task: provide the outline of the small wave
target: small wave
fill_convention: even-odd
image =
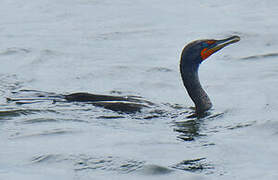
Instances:
[[[88,123],[88,121],[76,119],[68,119],[54,118],[56,119],[50,118],[33,118],[35,119],[30,119],[22,121],[23,124],[28,124],[43,123],[50,123],[65,122],[76,122],[80,123],[80,122],[84,123]]]
[[[103,33],[99,34],[94,37],[93,38],[97,40],[110,40],[121,39],[125,37],[137,37],[139,35],[143,35],[141,34],[148,35],[152,35],[154,32],[154,30],[147,30],[141,29],[143,30],[137,30],[123,31],[119,31]]]
[[[22,87],[23,86],[23,82],[19,79],[17,75],[13,74],[0,74],[0,96],[1,94],[5,94],[9,91],[13,91]]]
[[[75,162],[74,166],[75,166],[74,170],[77,171],[92,170],[99,169],[97,170],[115,171],[123,173],[129,173],[137,170],[142,167],[142,165],[145,163],[141,161],[131,160],[125,160],[120,158],[109,156],[108,157],[102,158],[83,157],[76,162]]]
[[[56,97],[60,97],[62,96],[56,93],[50,92],[41,91],[37,90],[24,89],[22,89],[18,91],[13,91],[12,94],[16,96],[18,98],[22,97],[26,98],[31,97],[35,98],[40,97],[40,98],[45,97],[50,97],[54,98]]]
[[[256,122],[257,121],[253,121],[251,122],[242,124],[242,123],[237,124],[232,126],[227,126],[226,128],[230,130],[235,130],[236,129],[249,127],[255,124]]]
[[[32,158],[31,161],[31,162],[35,164],[40,163],[52,163],[56,162],[60,159],[63,159],[63,156],[58,154],[49,154],[47,155],[40,155]]]
[[[54,130],[49,130],[41,132],[36,133],[24,134],[20,133],[16,133],[10,137],[12,138],[10,139],[15,139],[30,138],[35,137],[48,136],[59,135],[72,134],[76,132],[71,130],[57,129],[52,129]]]
[[[167,167],[159,166],[160,165],[149,164],[151,165],[146,165],[142,166],[142,168],[138,171],[141,173],[145,175],[161,175],[168,174],[174,171],[174,170]]]
[[[167,174],[173,172],[176,168],[172,169],[172,167],[166,167],[158,165],[152,164],[148,164],[144,161],[140,161],[131,159],[124,159],[120,157],[111,156],[101,157],[91,156],[86,154],[74,155],[50,154],[45,155],[39,155],[32,158],[31,161],[32,164],[61,164],[66,163],[72,165],[72,170],[76,172],[89,171],[97,171],[95,170],[103,171],[114,171],[125,174],[134,172],[145,175],[162,175]]]
[[[97,119],[118,119],[125,118],[125,116],[118,116],[114,115],[110,116],[105,116],[101,115],[103,116],[98,116]]]
[[[44,112],[56,112],[52,110],[47,110],[31,109],[12,109],[10,110],[1,110],[0,113],[0,119],[10,118],[11,117],[15,117],[23,115],[37,114],[38,112],[38,114]]]
[[[206,158],[199,158],[195,159],[185,160],[172,166],[166,167],[160,165],[152,164],[147,164],[147,162],[130,159],[125,159],[120,157],[112,156],[98,157],[85,154],[74,155],[52,154],[47,154],[45,155],[39,155],[35,156],[31,159],[31,163],[35,165],[36,164],[44,164],[49,165],[54,164],[62,166],[65,163],[71,166],[73,171],[78,172],[87,171],[114,171],[125,174],[134,172],[145,175],[163,175],[171,173],[176,170],[179,170],[193,172],[198,172],[213,173],[212,171],[214,168],[212,164],[208,163]]]
[[[209,172],[209,170],[215,169],[214,168],[211,163],[206,162],[206,158],[199,158],[197,159],[185,160],[173,166],[172,167],[172,168],[186,171],[193,172],[198,172],[207,171],[208,173],[212,173],[211,171]]]
[[[267,54],[257,55],[245,57],[241,58],[241,60],[247,60],[258,59],[269,58],[278,57],[278,53],[269,53]]]
[[[47,155],[40,155],[36,156],[31,159],[31,163],[36,164],[40,164],[44,163],[49,164],[61,164],[65,162],[70,163],[72,166],[73,170],[77,172],[84,171],[98,170],[107,171],[116,171],[122,173],[128,173],[133,172],[143,167],[143,166],[145,162],[144,161],[140,161],[129,159],[123,159],[119,157],[110,156],[102,157],[97,157],[84,154],[76,155],[69,155],[53,154],[49,154]]]
[[[153,67],[155,68],[148,69],[147,72],[173,72],[173,70],[168,68],[162,67]]]
[[[31,52],[31,50],[29,49],[23,48],[11,47],[13,48],[8,48],[5,50],[1,52],[0,51],[0,56],[14,55],[17,54],[27,54]]]

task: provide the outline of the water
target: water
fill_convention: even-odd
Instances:
[[[199,1],[163,1],[151,0],[147,1],[69,0],[53,1],[31,0],[27,2],[18,0],[2,0],[0,8],[0,63],[0,179],[143,179],[258,179],[277,179],[278,149],[276,142],[278,137],[277,104],[278,65],[277,60],[277,33],[278,3],[273,0],[264,1],[254,0],[241,1],[237,0],[224,2],[219,0],[211,2]],[[192,104],[183,87],[178,68],[180,54],[184,45],[193,40],[205,38],[223,38],[232,35],[241,35],[241,41],[224,49],[207,60],[200,68],[200,78],[214,105],[214,109],[211,115],[203,119],[189,118]],[[24,96],[23,89],[58,93],[85,92],[104,94],[140,96],[160,106],[135,114],[121,114],[87,104],[44,101],[31,104],[18,104],[6,101],[6,97],[11,97],[18,93]]]

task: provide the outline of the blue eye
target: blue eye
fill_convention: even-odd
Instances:
[[[203,48],[207,48],[209,45],[210,44],[204,43],[202,44]]]

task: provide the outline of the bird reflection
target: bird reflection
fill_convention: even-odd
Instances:
[[[175,122],[174,123],[176,127],[175,126],[174,131],[179,133],[180,134],[176,137],[184,141],[191,141],[196,140],[194,139],[201,136],[205,136],[205,135],[200,133],[200,128],[201,124],[200,120],[191,119],[191,120]]]
[[[203,132],[202,134],[201,132],[201,128],[206,119],[213,119],[221,117],[225,114],[223,113],[215,113],[207,112],[200,115],[194,114],[187,116],[185,120],[181,121],[175,121],[174,124],[175,128],[173,129],[174,131],[179,133],[177,137],[177,138],[182,140],[185,141],[193,141],[197,138],[203,137],[207,135]]]

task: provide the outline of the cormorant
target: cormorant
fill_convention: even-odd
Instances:
[[[182,52],[180,62],[180,71],[183,83],[190,97],[193,101],[195,105],[196,109],[196,115],[201,114],[212,108],[212,104],[207,94],[202,87],[200,83],[198,73],[199,65],[212,54],[218,51],[224,47],[228,45],[239,41],[241,37],[237,36],[233,36],[228,38],[220,40],[209,39],[205,40],[200,40],[194,41],[185,46]],[[154,104],[148,101],[141,99],[137,97],[123,96],[115,96],[103,95],[84,93],[74,93],[66,95],[58,95],[54,93],[48,93],[39,91],[25,90],[26,92],[30,91],[35,92],[38,97],[47,98],[51,99],[17,99],[7,98],[8,101],[45,100],[50,100],[59,101],[59,99],[64,99],[70,102],[87,102],[92,104],[96,106],[99,106],[116,111],[128,113],[132,113],[140,111],[142,108],[147,107]]]
[[[205,40],[200,40],[194,41],[185,46],[183,50],[181,55],[180,66],[180,71],[183,82],[186,89],[190,97],[194,102],[197,114],[201,114],[208,110],[212,108],[212,104],[207,94],[202,87],[200,83],[198,73],[199,65],[212,54],[220,50],[224,47],[228,45],[239,41],[241,37],[237,36],[233,36],[228,38],[220,40],[209,39]],[[71,101],[93,102],[106,101],[106,103],[101,105],[105,105],[109,108],[112,104],[115,109],[122,107],[119,109],[123,110],[126,108],[128,108],[127,105],[132,105],[131,109],[135,111],[139,110],[144,106],[137,104],[121,104],[107,103],[112,101],[133,102],[137,102],[139,103],[143,101],[138,99],[133,98],[116,96],[111,96],[97,95],[85,93],[75,93],[64,96],[66,100]],[[144,100],[149,104],[150,102]],[[94,104],[97,105],[97,103]]]
[[[237,36],[233,36],[228,38],[220,40],[209,39],[205,40],[199,40],[192,42],[185,46],[183,50],[181,55],[180,66],[180,71],[183,83],[190,97],[195,104],[196,112],[197,114],[201,114],[208,110],[212,108],[212,104],[207,94],[200,84],[198,73],[199,65],[212,54],[220,50],[224,47],[228,45],[239,41],[241,37]]]

